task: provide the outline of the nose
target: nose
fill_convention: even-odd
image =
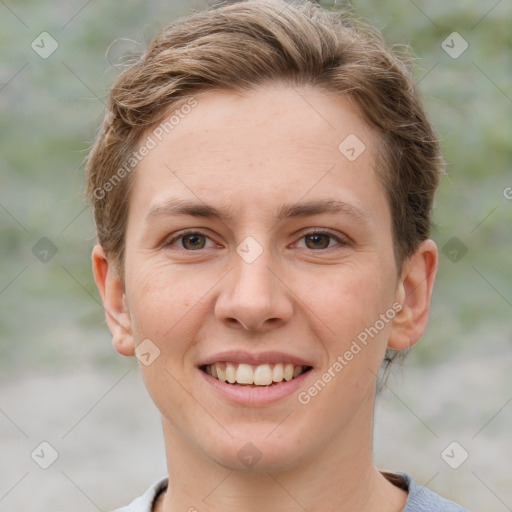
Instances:
[[[233,269],[222,282],[222,286],[215,305],[215,317],[232,329],[246,329],[258,333],[266,332],[286,324],[290,319],[293,313],[293,303],[291,299],[292,291],[286,286],[286,281],[272,266],[272,258],[265,256],[271,251],[264,251],[256,261],[248,263],[235,252],[233,259]]]

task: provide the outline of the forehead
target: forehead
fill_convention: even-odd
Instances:
[[[285,86],[266,86],[241,94],[224,91],[211,91],[197,95],[194,99],[197,105],[170,113],[158,127],[145,135],[143,142],[151,138],[155,145],[138,165],[130,203],[140,213],[147,212],[170,197],[184,197],[221,205],[229,204],[230,210],[241,218],[250,204],[257,203],[264,213],[276,210],[276,204],[297,202],[303,197],[312,200],[334,195],[357,206],[373,202],[374,208],[386,208],[385,192],[375,171],[376,156],[379,144],[378,136],[366,123],[347,98],[334,97],[318,90]]]

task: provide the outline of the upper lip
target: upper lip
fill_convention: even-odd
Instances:
[[[312,364],[304,359],[290,354],[274,351],[268,351],[257,353],[251,353],[244,351],[231,350],[231,351],[220,352],[204,359],[198,366],[204,366],[213,364],[219,362],[229,362],[256,365],[268,363],[291,363],[297,366],[312,366]]]

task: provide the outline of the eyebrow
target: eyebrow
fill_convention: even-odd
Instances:
[[[356,220],[366,222],[371,219],[370,215],[362,209],[344,201],[333,199],[323,199],[300,203],[286,204],[280,207],[276,216],[276,221],[279,222],[287,218],[296,218],[333,213],[343,213],[354,218]],[[160,204],[153,205],[146,217],[146,222],[156,217],[186,215],[195,217],[215,219],[225,222],[231,221],[237,216],[233,210],[229,208],[220,209],[202,202],[197,202],[175,198],[171,198]]]

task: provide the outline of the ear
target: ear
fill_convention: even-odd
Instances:
[[[421,243],[418,249],[405,264],[398,286],[396,301],[402,304],[402,308],[394,318],[390,335],[388,341],[388,347],[397,350],[408,349],[419,341],[423,335],[427,325],[433,288],[438,262],[438,250],[436,245],[432,240],[428,239]]]
[[[135,347],[132,332],[130,313],[127,304],[124,289],[124,285],[118,276],[113,265],[109,262],[105,253],[101,245],[96,244],[92,252],[92,266],[95,281],[101,296],[106,316],[106,320],[113,337],[113,345],[116,351],[125,356],[133,356]]]

